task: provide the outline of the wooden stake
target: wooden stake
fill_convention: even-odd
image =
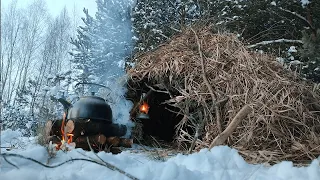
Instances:
[[[220,134],[215,138],[209,147],[209,150],[213,147],[215,146],[222,145],[233,132],[243,119],[253,110],[249,105],[245,105],[236,115],[226,129]]]

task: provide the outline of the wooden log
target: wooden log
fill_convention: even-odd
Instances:
[[[120,144],[118,144],[122,147],[131,148],[133,143],[133,139],[120,138]]]
[[[75,127],[74,121],[72,120],[68,120],[65,126],[66,126],[65,129],[65,133],[72,133]]]
[[[245,105],[236,115],[226,129],[220,134],[215,138],[209,147],[209,150],[213,147],[215,146],[222,145],[233,132],[243,119],[253,110],[249,105]]]
[[[133,143],[133,139],[129,139],[116,137],[108,137],[106,142],[108,146],[109,145],[110,147],[110,145],[118,147],[124,147],[131,148]]]
[[[107,138],[102,134],[97,134],[99,135],[88,136],[90,144],[91,143],[100,144],[100,145],[105,144],[106,144],[106,142]],[[83,144],[87,144],[87,136],[79,136],[75,141],[78,147],[78,143],[79,145]]]
[[[106,138],[103,134],[99,134],[99,135],[88,136],[89,141],[90,145],[89,147],[89,145],[87,140],[87,136],[81,136],[76,139],[75,140],[76,148],[81,148],[85,150],[91,150],[90,147],[91,146],[92,147],[94,151],[98,152],[104,149],[106,142]]]
[[[110,150],[111,153],[114,154],[118,154],[122,152],[120,148],[118,147],[111,147]]]
[[[115,146],[119,146],[120,142],[120,138],[118,137],[108,137],[106,142],[110,147],[110,145]]]

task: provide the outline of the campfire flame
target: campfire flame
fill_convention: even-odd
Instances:
[[[62,124],[60,129],[62,138],[61,141],[61,143],[57,146],[57,150],[61,149],[61,145],[62,147],[65,143],[69,144],[73,142],[73,138],[74,134],[65,132],[66,125],[65,127],[65,125],[66,113],[63,114]]]
[[[149,105],[145,102],[140,106],[140,112],[147,114],[148,114],[149,109]]]

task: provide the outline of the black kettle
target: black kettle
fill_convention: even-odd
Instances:
[[[67,115],[66,119],[69,120],[69,119],[74,120],[84,120],[89,119],[95,121],[102,121],[110,123],[112,123],[112,111],[110,106],[105,99],[102,98],[94,95],[94,93],[93,92],[91,96],[84,96],[82,97],[73,104],[69,103],[69,102],[62,98],[59,98],[58,101],[63,105]],[[105,88],[107,88],[111,91],[108,87],[101,85],[93,83],[79,83],[74,86],[76,87],[80,84],[92,84],[101,86]]]

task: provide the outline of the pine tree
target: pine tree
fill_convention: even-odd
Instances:
[[[136,34],[135,40],[137,40],[135,47],[136,52],[142,51],[142,52],[151,50],[155,48],[160,44],[166,41],[175,34],[179,33],[186,26],[200,19],[201,15],[200,8],[200,4],[196,1],[191,0],[171,1],[162,1],[142,0],[138,0],[133,10],[132,18],[133,24],[133,29]]]
[[[88,10],[84,10],[86,17],[82,19],[85,25],[79,28],[78,31],[77,37],[70,42],[74,45],[74,50],[70,53],[73,57],[72,61],[75,65],[75,69],[79,72],[77,76],[77,81],[86,82],[105,83],[106,79],[113,76],[119,77],[119,72],[123,72],[125,62],[123,57],[128,56],[131,52],[132,47],[131,38],[132,37],[130,15],[128,12],[130,5],[127,1],[118,1],[96,0],[98,12],[96,12],[95,19],[88,14]]]
[[[95,16],[94,28],[94,32],[92,38],[92,62],[94,65],[94,71],[99,78],[100,82],[97,83],[105,83],[106,80],[112,76],[117,77],[121,76],[120,72],[124,72],[124,67],[125,61],[123,58],[127,56],[131,53],[132,45],[131,37],[132,38],[130,14],[129,14],[131,6],[128,0],[114,0],[110,1],[106,0],[96,0],[98,10]]]
[[[70,53],[71,57],[72,55],[74,57],[70,60],[73,64],[74,68],[73,74],[75,74],[75,75],[74,79],[79,82],[91,82],[92,80],[92,75],[94,74],[92,64],[92,41],[94,30],[94,18],[89,15],[88,11],[89,10],[84,8],[83,11],[84,12],[86,17],[81,19],[83,20],[84,26],[80,26],[77,30],[77,37],[75,38],[71,38],[71,43],[74,47]]]

